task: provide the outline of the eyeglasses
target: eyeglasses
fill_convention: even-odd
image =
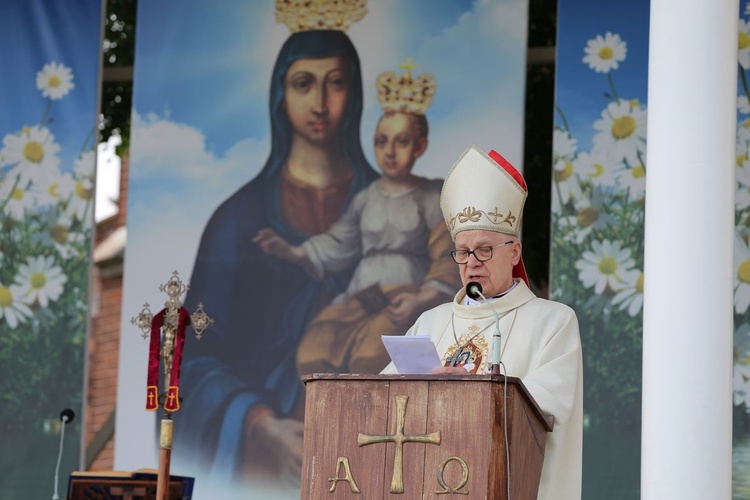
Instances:
[[[454,250],[450,252],[452,259],[458,264],[464,264],[468,263],[470,255],[474,255],[478,262],[484,262],[490,260],[493,255],[493,248],[507,245],[513,243],[513,240],[492,246],[481,246],[471,251],[467,250]]]

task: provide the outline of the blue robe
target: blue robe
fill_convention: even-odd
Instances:
[[[342,129],[344,152],[353,174],[348,201],[378,176],[364,158],[359,139],[359,124],[362,108],[362,89],[358,55],[344,32],[318,31],[292,34],[280,51],[271,80],[270,107],[273,136],[271,153],[261,173],[219,206],[204,229],[184,305],[192,313],[200,302],[215,321],[199,342],[190,334],[185,346],[180,385],[181,409],[175,415],[174,447],[181,452],[174,457],[176,465],[184,464],[190,473],[209,470],[211,481],[230,481],[238,477],[243,454],[245,414],[255,405],[261,404],[271,408],[280,419],[289,416],[301,394],[302,387],[295,364],[297,346],[307,324],[330,299],[345,288],[351,275],[351,269],[319,281],[313,280],[304,270],[265,253],[252,241],[260,229],[270,227],[290,243],[299,244],[309,236],[296,231],[284,221],[280,204],[281,171],[288,155],[292,130],[283,108],[283,78],[290,64],[298,58],[341,56],[349,63],[349,96]]]

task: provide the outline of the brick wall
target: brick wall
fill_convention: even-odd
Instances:
[[[86,461],[88,470],[112,470],[114,463],[114,447],[113,422],[117,391],[117,383],[122,290],[122,272],[123,252],[112,257],[95,263],[92,269],[92,297],[90,311],[90,331],[88,345],[89,374],[85,408],[86,418],[85,441],[87,452]],[[96,245],[100,244],[113,234],[115,230],[125,225],[126,220],[128,173],[129,163],[127,157],[122,157],[120,191],[117,214],[97,224],[96,237]],[[95,448],[96,453],[92,453],[91,447]]]

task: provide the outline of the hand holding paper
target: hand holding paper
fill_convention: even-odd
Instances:
[[[433,343],[429,335],[417,335],[401,336],[383,335],[381,338],[399,374],[429,374],[434,369],[442,366],[441,360]]]

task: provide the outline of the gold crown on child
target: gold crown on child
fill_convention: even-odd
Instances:
[[[275,17],[277,23],[283,23],[287,25],[291,33],[315,30],[331,30],[346,31],[354,23],[362,19],[367,13],[367,0],[276,0]]]
[[[404,112],[424,115],[433,101],[436,89],[436,81],[434,75],[427,73],[420,73],[415,79],[411,74],[417,67],[411,58],[408,58],[398,66],[404,71],[400,77],[391,71],[381,73],[376,79],[377,97],[383,112]]]

